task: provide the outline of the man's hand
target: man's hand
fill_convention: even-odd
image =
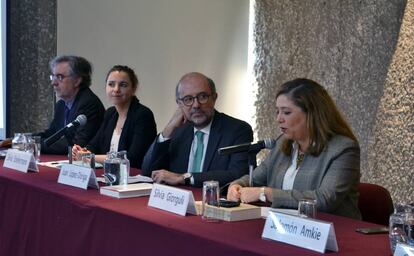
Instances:
[[[152,172],[151,177],[155,183],[165,183],[171,185],[176,185],[185,184],[183,175],[178,173],[171,172],[164,169],[160,169],[162,170],[157,170]]]
[[[186,123],[187,119],[186,119],[182,110],[180,109],[182,108],[177,108],[177,109],[166,126],[162,132],[162,136],[165,138],[171,138],[172,135],[175,129],[181,126]]]

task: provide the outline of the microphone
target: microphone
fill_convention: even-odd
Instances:
[[[271,149],[275,146],[276,142],[276,140],[272,139],[265,139],[254,143],[248,143],[225,147],[218,149],[218,154],[221,155],[231,154],[235,153],[246,152],[250,152],[259,151],[264,148]]]
[[[87,117],[85,115],[81,114],[82,115],[78,115],[76,119],[62,128],[44,141],[44,143],[48,146],[52,145],[54,143],[59,140],[62,136],[64,136],[67,130],[76,127],[85,125],[87,121]]]

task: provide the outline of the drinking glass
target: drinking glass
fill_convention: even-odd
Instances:
[[[202,206],[202,218],[204,221],[211,222],[215,222],[219,221],[215,216],[216,208],[214,207],[219,207],[219,192],[220,190],[218,181],[205,181],[204,183],[203,181]]]
[[[32,136],[32,138],[34,145],[34,152],[33,152],[36,162],[40,162],[41,148],[41,136]]]
[[[27,143],[27,139],[24,133],[15,133],[13,138],[12,141],[12,148],[15,149],[22,151],[26,150],[25,149],[25,144]]]
[[[315,199],[311,199],[305,198],[299,200],[298,208],[298,212],[299,216],[304,217],[312,218],[316,218],[316,214],[317,200]]]
[[[91,153],[83,153],[82,156],[82,166],[89,167],[95,170],[95,154]]]

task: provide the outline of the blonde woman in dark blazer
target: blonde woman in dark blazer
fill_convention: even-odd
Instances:
[[[299,200],[304,198],[317,199],[317,210],[358,219],[361,218],[358,206],[358,194],[357,187],[360,176],[360,149],[357,140],[349,126],[343,118],[326,90],[320,84],[308,79],[296,79],[283,84],[276,98],[276,117],[282,134],[278,139],[275,147],[261,164],[253,172],[253,187],[248,187],[250,177],[247,175],[235,181],[230,185],[227,196],[229,200],[246,202],[247,203],[261,200],[271,202],[274,208],[297,208]]]

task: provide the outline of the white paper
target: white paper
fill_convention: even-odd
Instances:
[[[152,178],[145,176],[141,175],[137,175],[135,176],[129,176],[128,178],[128,182],[129,184],[134,183],[142,182],[147,183],[151,183],[153,182]]]
[[[67,160],[57,160],[57,161],[39,162],[38,164],[40,165],[49,167],[54,168],[60,169],[63,164],[69,164],[69,161]],[[80,166],[84,166],[82,161],[73,161],[72,164],[75,165]],[[98,168],[103,168],[103,165],[99,163],[96,162],[95,164],[95,168],[100,169]]]

